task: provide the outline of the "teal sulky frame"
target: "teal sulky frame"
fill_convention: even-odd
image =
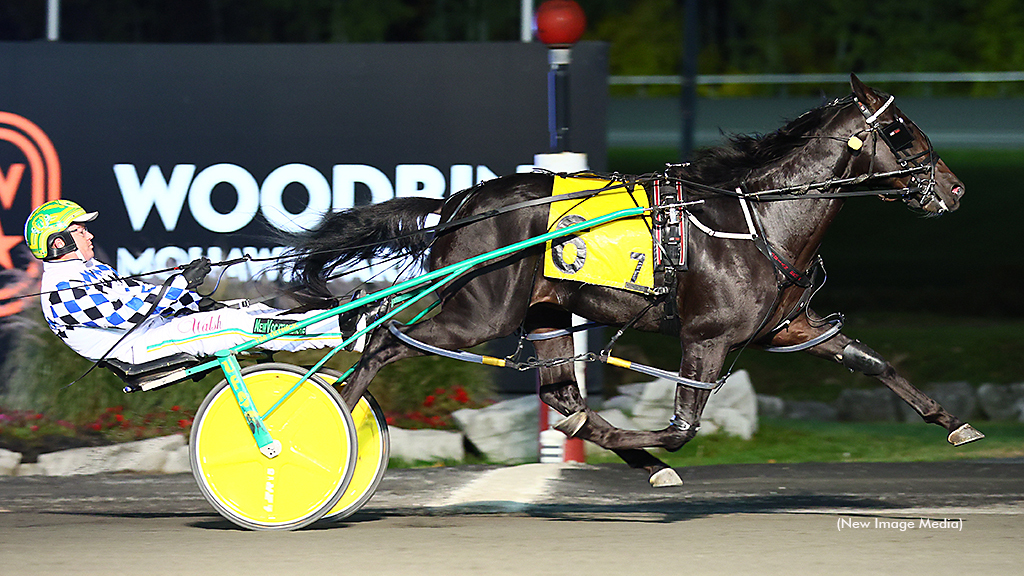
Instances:
[[[245,343],[216,353],[216,358],[173,374],[173,379],[163,378],[141,389],[146,390],[157,388],[220,368],[224,374],[260,451],[270,459],[280,452],[280,443],[274,440],[263,422],[292,394],[340,350],[348,346],[360,336],[370,332],[424,297],[480,264],[564,236],[572,234],[619,219],[639,216],[652,209],[636,207],[616,211],[509,245],[439,269],[343,304],[296,323],[288,325]],[[261,414],[253,404],[241,373],[237,355],[276,338],[299,330],[326,319],[386,298],[418,289],[415,293],[404,298],[400,304],[348,338],[332,349],[270,407]],[[484,363],[502,365],[501,360],[484,357]],[[432,307],[418,314],[410,323],[420,320]],[[341,382],[353,371],[354,367],[337,379]]]

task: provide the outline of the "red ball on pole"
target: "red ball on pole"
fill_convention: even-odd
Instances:
[[[548,45],[571,45],[578,41],[584,33],[586,26],[586,17],[581,7],[573,0],[547,0],[538,7],[535,14],[534,26],[536,38]]]

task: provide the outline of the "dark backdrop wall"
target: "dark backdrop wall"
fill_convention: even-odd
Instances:
[[[217,259],[243,253],[266,255],[274,251],[273,232],[311,224],[322,211],[405,195],[441,196],[531,164],[534,154],[547,152],[547,50],[543,45],[522,43],[270,45],[200,45],[0,43],[0,171],[3,175],[0,220],[5,241],[0,268],[23,269],[30,259],[16,240],[33,205],[59,194],[103,215],[93,230],[100,253],[123,273],[136,273],[204,255]],[[582,43],[573,50],[572,85],[573,150],[588,153],[592,169],[606,167],[607,45]],[[232,271],[243,280],[257,271],[239,267]],[[32,190],[41,180],[48,183],[33,197]]]
[[[203,45],[0,43],[0,317],[37,304],[35,298],[17,300],[18,293],[36,292],[38,270],[21,237],[25,219],[42,201],[66,197],[102,214],[92,226],[98,255],[127,275],[184,263],[203,254],[216,261],[248,254],[263,258],[280,252],[274,233],[313,223],[321,212],[408,195],[443,196],[496,176],[529,169],[535,154],[548,152],[548,53],[544,45],[515,43],[271,45]],[[587,153],[592,169],[606,169],[607,44],[585,41],[574,48],[570,75],[572,150]],[[276,278],[264,262],[231,267],[227,273],[243,281],[259,275]],[[532,376],[504,373],[503,390],[533,390]]]

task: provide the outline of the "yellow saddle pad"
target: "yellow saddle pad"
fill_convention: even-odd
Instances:
[[[547,242],[543,274],[548,278],[570,280],[645,293],[651,293],[654,287],[653,272],[651,221],[649,216],[617,219],[579,234],[566,236]],[[623,209],[649,206],[647,196],[642,186],[636,186],[632,194],[620,183],[597,179],[554,177],[553,196],[579,191],[610,188],[586,199],[558,201],[551,204],[548,225],[550,231]]]

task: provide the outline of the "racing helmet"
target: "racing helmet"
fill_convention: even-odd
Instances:
[[[68,200],[54,200],[41,205],[32,212],[25,224],[25,238],[31,252],[38,258],[45,260],[57,258],[77,250],[77,246],[67,229],[71,224],[92,221],[98,216],[98,212],[87,212],[76,203]],[[58,238],[64,239],[64,246],[58,249],[54,247],[54,241]]]

